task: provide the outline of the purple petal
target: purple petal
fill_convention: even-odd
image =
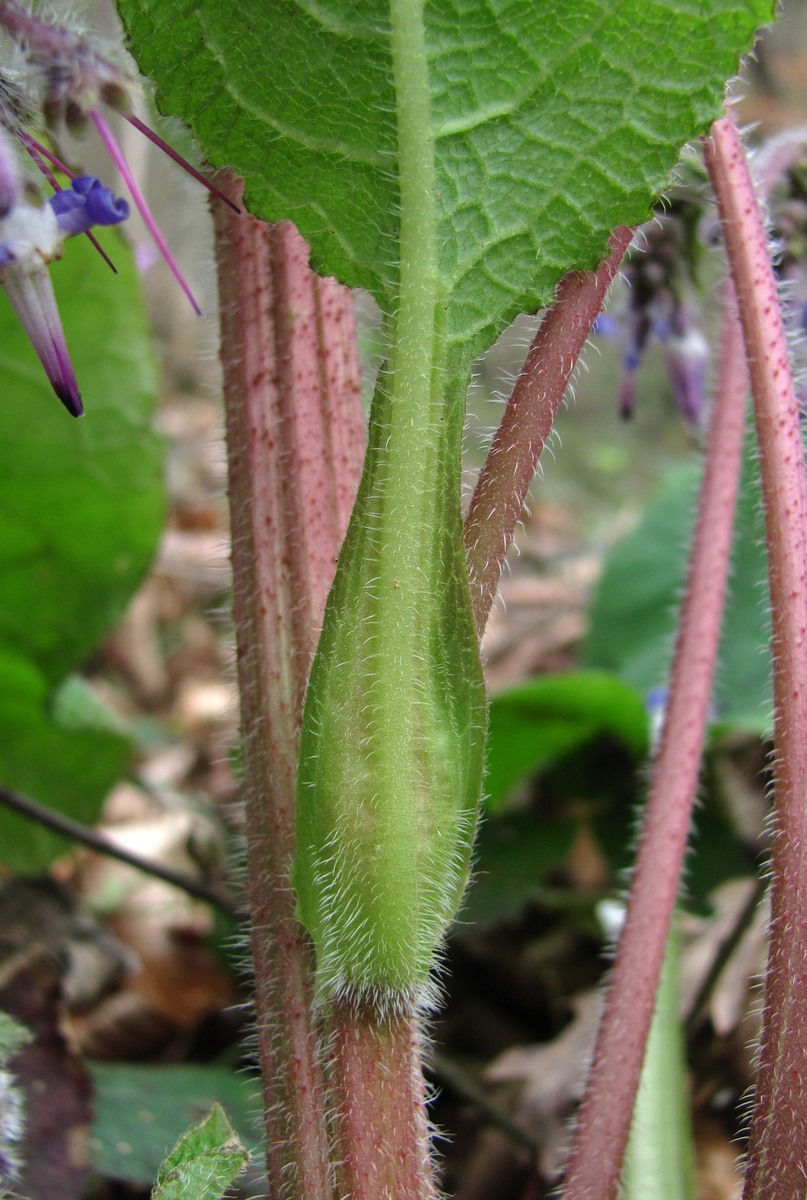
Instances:
[[[4,270],[1,280],[12,306],[41,362],[57,396],[73,416],[80,417],[84,411],[76,379],[67,348],[48,270],[44,265],[33,269],[13,268]]]
[[[71,235],[86,232],[96,225],[114,225],[126,219],[130,211],[128,203],[123,199],[118,198],[94,176],[79,176],[73,180],[70,188],[60,190],[48,200],[60,227],[66,234]]]

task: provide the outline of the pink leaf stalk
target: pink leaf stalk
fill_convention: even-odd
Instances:
[[[730,114],[716,122],[706,148],[706,159],[719,207],[730,265],[736,284],[752,382],[768,547],[774,668],[775,740],[774,830],[772,843],[771,924],[763,1025],[744,1194],[745,1200],[803,1200],[807,1173],[807,489],[801,428],[786,340],[761,212],[737,129]]]
[[[271,226],[217,207],[215,215],[221,310],[238,669],[242,708],[248,869],[257,1021],[264,1094],[270,1195],[305,1200],[331,1200],[326,1100],[312,1006],[312,958],[309,940],[297,919],[288,874],[294,851],[296,782],[300,717],[306,680],[336,559],[358,484],[364,444],[352,300],[348,290],[309,271],[307,246],[289,223]]]
[[[510,397],[474,491],[463,527],[477,631],[481,639],[497,589],[504,561],[526,501],[526,497],[539,458],[552,427],[576,363],[603,304],[608,289],[629,246],[634,231],[621,226],[611,235],[609,255],[594,272],[571,272],[558,285],[556,299],[541,323]]]
[[[566,1175],[564,1200],[610,1200],[616,1194],[670,925],[677,897],[702,752],[723,607],[741,459],[747,377],[741,334],[730,287],[725,306],[716,394],[687,583],[673,663],[667,711],[645,810],[625,920],[605,998],[605,1007]]]

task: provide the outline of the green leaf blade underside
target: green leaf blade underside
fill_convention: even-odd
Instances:
[[[548,303],[558,280],[570,269],[592,268],[603,255],[612,227],[646,220],[651,203],[667,183],[683,142],[702,133],[719,113],[724,84],[751,43],[755,28],[773,16],[770,0],[620,0],[566,0],[550,5],[527,0],[432,0],[426,10],[441,276],[448,310],[447,335],[460,371],[518,314]],[[245,178],[250,209],[268,220],[291,219],[311,243],[315,268],[372,291],[386,312],[395,310],[399,181],[387,9],[379,0],[304,2],[249,0],[235,8],[221,0],[118,0],[140,68],[155,79],[160,109],[178,114],[192,126],[212,164],[232,167]]]

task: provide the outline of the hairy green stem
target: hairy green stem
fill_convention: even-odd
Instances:
[[[380,1012],[409,1011],[429,999],[434,958],[466,883],[481,788],[485,695],[472,614],[460,516],[461,441],[464,416],[464,388],[447,385],[442,286],[437,268],[433,158],[422,4],[399,0],[391,7],[393,66],[399,113],[401,231],[398,299],[390,321],[392,350],[374,396],[365,468],[328,606],[307,695],[301,747],[297,853],[294,876],[302,918],[315,942],[320,999],[351,996],[364,1003],[374,995]]]

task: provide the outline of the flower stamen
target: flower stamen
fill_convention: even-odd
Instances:
[[[166,263],[198,315],[202,311],[170,250],[127,163],[108,124],[102,114],[96,109],[90,109],[89,114],[109,154],[119,171],[144,222],[161,252]]]

